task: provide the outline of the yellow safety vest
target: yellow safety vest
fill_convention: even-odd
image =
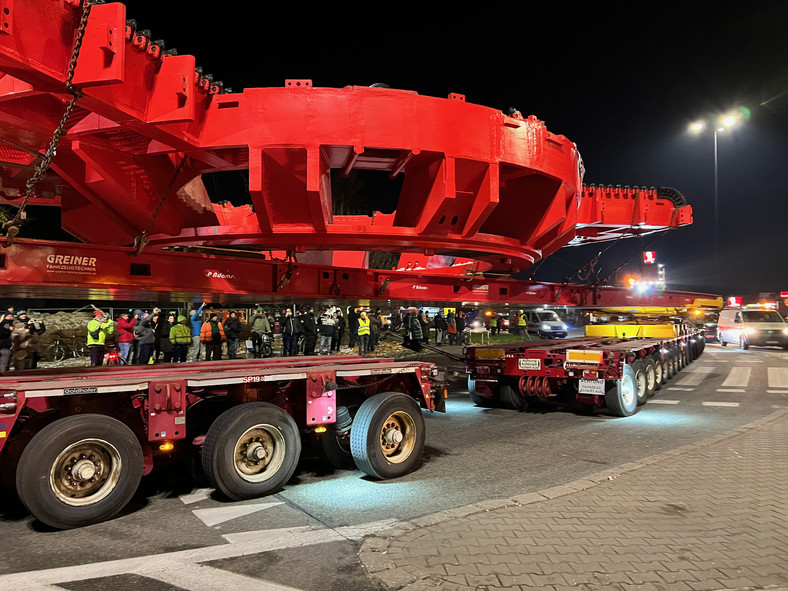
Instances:
[[[368,335],[370,334],[370,322],[369,318],[365,319],[359,318],[358,323],[359,321],[358,334],[359,336]]]

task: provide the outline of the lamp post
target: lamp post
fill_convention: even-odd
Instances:
[[[689,131],[695,134],[702,134],[708,127],[712,127],[714,164],[713,207],[714,236],[715,278],[716,288],[720,288],[719,234],[719,198],[718,194],[719,182],[718,145],[718,134],[719,134],[739,123],[741,118],[738,113],[731,113],[719,117],[715,120],[710,122],[703,120],[696,121],[689,126]]]

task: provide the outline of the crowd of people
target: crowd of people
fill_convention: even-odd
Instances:
[[[415,308],[401,309],[389,314],[383,314],[380,308],[372,309],[360,306],[330,307],[317,313],[312,305],[301,311],[288,308],[274,314],[258,306],[247,319],[246,312],[235,310],[206,310],[207,301],[183,315],[177,311],[164,312],[156,306],[150,311],[131,309],[122,311],[114,320],[103,310],[95,308],[86,326],[86,342],[91,366],[103,365],[109,351],[113,351],[112,358],[122,365],[136,365],[222,359],[225,346],[228,359],[236,359],[242,351],[246,357],[247,339],[251,342],[250,353],[256,358],[273,355],[274,334],[281,334],[281,356],[310,355],[331,355],[341,352],[356,352],[362,356],[375,352],[384,330],[402,331],[406,343],[429,343],[431,329],[435,330],[435,345],[458,344],[465,325],[462,312],[436,313],[432,319],[426,311]],[[47,328],[39,317],[29,317],[24,310],[16,311],[10,306],[0,324],[0,373],[8,371],[12,363],[15,370],[35,368],[41,358],[40,337]]]

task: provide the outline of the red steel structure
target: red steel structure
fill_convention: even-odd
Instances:
[[[515,273],[569,244],[634,236],[692,223],[692,209],[676,190],[582,186],[583,165],[575,145],[564,136],[550,133],[541,120],[471,104],[459,93],[442,100],[403,90],[375,87],[315,88],[309,80],[287,80],[283,88],[252,88],[234,94],[196,67],[194,56],[170,53],[127,19],[123,3],[84,5],[79,0],[3,0],[0,27],[0,198],[6,203],[50,204],[61,208],[63,228],[83,244],[6,243],[1,272],[8,285],[48,285],[45,260],[62,252],[83,258],[93,251],[129,269],[110,273],[61,270],[54,284],[74,296],[78,285],[112,285],[122,291],[132,278],[142,290],[338,297],[357,293],[392,298],[399,283],[418,285],[415,277],[359,270],[311,268],[303,262],[346,267],[365,267],[369,250],[405,253],[413,260],[437,256],[473,261],[448,273],[463,274],[467,280],[444,295],[438,281],[428,299],[457,298],[482,272]],[[333,182],[361,171],[376,171],[401,184],[394,210],[350,216],[337,211]],[[203,182],[211,173],[247,171],[249,205],[213,204]],[[47,173],[25,200],[26,183],[58,127],[71,97],[68,83],[80,94]],[[229,248],[237,254],[287,252],[288,265],[266,258],[259,287],[226,278],[240,277],[244,262],[227,256]],[[184,275],[194,260],[169,250],[200,249],[205,274],[214,266],[221,281],[194,286]],[[151,257],[174,271],[167,275],[139,256]],[[39,275],[24,272],[35,257],[40,259]],[[76,38],[79,57],[72,63]],[[313,252],[333,253],[310,258]]]

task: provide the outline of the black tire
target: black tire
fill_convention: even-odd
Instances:
[[[351,451],[350,442],[350,431],[347,424],[343,426],[342,432],[337,433],[337,424],[327,425],[326,431],[320,435],[320,444],[323,458],[335,468],[346,469],[355,469],[356,467]],[[346,408],[348,417],[353,417],[358,410],[358,406],[342,407],[341,405],[337,410],[337,421],[339,421]],[[352,430],[352,421],[350,424]]]
[[[527,410],[528,406],[528,400],[526,396],[520,394],[518,390],[514,387],[508,384],[505,384],[500,387],[499,394],[499,399],[504,407],[512,410],[521,411]]]
[[[337,433],[334,425],[329,425],[324,433],[321,434],[320,438],[322,453],[324,457],[333,467],[341,469],[354,469],[356,466],[351,453],[349,434],[341,435]]]
[[[16,487],[21,500],[30,512],[43,523],[58,529],[69,529],[107,520],[123,509],[137,490],[143,473],[143,456],[139,440],[131,429],[116,419],[99,414],[86,414],[66,417],[47,425],[31,439],[21,456],[16,476]]]
[[[648,380],[646,364],[643,360],[638,359],[632,362],[630,366],[634,372],[637,396],[637,405],[640,406],[646,403],[649,394],[648,385]]]
[[[646,395],[646,399],[653,397],[657,388],[656,367],[654,360],[650,357],[646,357],[641,360],[644,364],[646,376],[646,386],[647,390]]]
[[[622,417],[630,416],[636,412],[637,408],[637,387],[635,381],[635,373],[630,365],[625,365],[621,379],[616,381],[612,381],[608,383],[605,394],[605,403],[609,412],[615,416]]]
[[[727,343],[724,338],[721,332],[718,332],[717,337],[718,340],[721,347],[726,347],[727,345]]]
[[[475,380],[469,377],[468,380],[468,389],[470,398],[475,405],[486,408],[492,407],[496,404],[494,399],[479,395],[476,391],[475,384]]]
[[[263,496],[279,489],[292,477],[300,457],[301,443],[299,430],[293,418],[286,412],[273,404],[262,402],[250,402],[233,407],[221,414],[208,430],[202,450],[202,466],[209,483],[229,498],[239,500]]]
[[[378,479],[395,478],[411,472],[419,462],[425,441],[425,424],[423,414],[417,403],[408,395],[396,392],[386,392],[372,396],[362,403],[354,419],[350,438],[352,455],[358,468],[366,474]]]
[[[62,345],[58,344],[53,344],[48,348],[49,356],[53,361],[57,362],[62,361],[65,357],[66,350]]]
[[[651,357],[652,361],[654,365],[655,379],[655,384],[654,391],[661,389],[662,385],[666,381],[665,372],[665,365],[662,359],[658,353],[654,353]]]
[[[749,344],[747,340],[746,336],[742,335],[740,338],[740,342],[739,344],[741,349],[744,350],[748,350],[749,348]]]
[[[267,358],[273,356],[273,351],[271,345],[267,343],[265,343],[261,345],[260,352],[262,357]]]

